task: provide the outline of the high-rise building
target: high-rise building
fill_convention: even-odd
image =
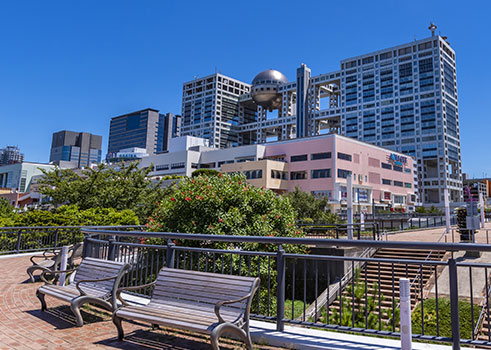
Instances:
[[[20,153],[20,151],[18,147],[14,146],[6,146],[5,148],[0,150],[0,165],[14,164],[18,163],[22,163],[24,159],[24,155]]]
[[[122,150],[135,147],[145,149],[148,154],[155,154],[167,151],[170,138],[180,135],[181,120],[181,116],[170,113],[164,114],[159,113],[159,110],[147,108],[146,109],[111,118],[109,137],[108,155],[117,153]]]
[[[76,132],[64,130],[53,134],[50,156],[50,162],[61,166],[77,168],[88,167],[92,164],[96,164],[101,162],[102,148],[102,136],[92,134],[84,132]]]
[[[206,77],[192,80],[183,84],[182,111],[182,128],[181,135],[186,137],[186,135],[205,138],[209,140],[211,147],[220,148],[236,146],[240,144],[247,144],[248,140],[239,141],[239,125],[255,121],[255,105],[250,111],[246,104],[241,107],[239,104],[239,96],[249,92],[251,85],[218,73]],[[245,109],[244,110],[239,121],[239,107]]]
[[[226,147],[312,136],[325,133],[338,133],[409,155],[416,160],[418,181],[417,188],[418,200],[428,204],[443,204],[444,189],[448,188],[452,203],[463,200],[455,53],[445,38],[434,34],[434,27],[430,26],[433,35],[427,38],[342,60],[339,70],[319,75],[312,75],[310,69],[303,64],[297,69],[296,80],[290,83],[283,74],[272,69],[259,73],[252,81],[251,85],[217,74],[185,83],[183,87],[183,134],[207,138],[214,147]]]

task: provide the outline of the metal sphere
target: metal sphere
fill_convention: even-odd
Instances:
[[[271,110],[281,108],[281,96],[278,92],[278,87],[282,84],[288,83],[288,79],[280,72],[272,69],[258,73],[252,81],[251,96],[256,103],[264,108]]]

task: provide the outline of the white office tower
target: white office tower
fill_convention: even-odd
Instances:
[[[219,148],[238,146],[239,105],[238,101],[240,95],[247,94],[250,90],[250,85],[235,79],[217,73],[206,77],[192,80],[183,84],[182,113],[182,124],[181,135],[184,136],[188,135],[208,139],[210,143],[210,147]],[[254,111],[244,120],[244,122],[248,122],[253,121],[255,117]]]
[[[463,200],[455,58],[455,53],[444,37],[434,35],[435,26],[431,25],[432,37],[342,60],[340,70],[318,75],[311,75],[311,71],[304,63],[297,69],[295,81],[291,82],[281,73],[272,69],[261,72],[253,79],[250,85],[220,74],[216,74],[183,84],[182,135],[191,135],[209,139],[211,147],[219,148],[312,136],[325,133],[340,133],[350,137],[408,154],[418,160],[417,187],[420,202],[427,204],[444,205],[444,189],[448,188],[451,202],[459,202]]]

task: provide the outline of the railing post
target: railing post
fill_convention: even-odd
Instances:
[[[452,342],[453,343],[452,350],[460,350],[460,332],[459,309],[458,281],[457,272],[457,267],[455,259],[453,257],[448,260],[449,272],[449,279],[451,311],[451,320]]]
[[[282,246],[279,244],[277,255],[277,313],[276,317],[277,323],[277,331],[284,332],[284,321],[283,323],[285,309],[284,305],[285,301],[285,260],[284,256],[285,252]]]
[[[56,248],[58,245],[58,228],[55,229],[55,234],[54,247]]]
[[[110,260],[114,261],[115,259],[116,248],[115,241],[116,241],[114,236],[111,236],[108,241],[109,242],[108,253],[108,260]]]
[[[175,245],[170,238],[167,243],[166,262],[167,269],[168,268],[174,268],[175,255],[175,251],[174,247]]]
[[[90,251],[89,247],[90,243],[88,239],[89,237],[88,235],[84,235],[83,246],[82,257],[85,258],[87,257],[87,252],[91,252]]]
[[[20,252],[20,248],[21,240],[22,230],[19,230],[18,232],[17,239],[16,248],[16,252],[18,253]]]

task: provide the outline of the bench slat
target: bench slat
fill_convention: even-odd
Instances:
[[[243,294],[243,295],[248,294],[251,289],[251,284],[247,285],[238,285],[224,284],[220,284],[215,281],[206,281],[190,279],[179,279],[174,277],[166,276],[157,279],[156,287],[165,287],[169,283],[180,285],[186,288],[189,287],[198,286],[207,287],[211,289],[217,289],[230,291],[235,292],[239,292]]]
[[[154,295],[167,295],[174,296],[177,298],[188,298],[199,301],[204,300],[203,298],[213,299],[219,301],[226,301],[231,300],[238,299],[245,296],[245,293],[227,293],[227,291],[211,290],[204,288],[200,290],[193,289],[187,288],[167,285],[166,289],[160,289],[154,290]]]

